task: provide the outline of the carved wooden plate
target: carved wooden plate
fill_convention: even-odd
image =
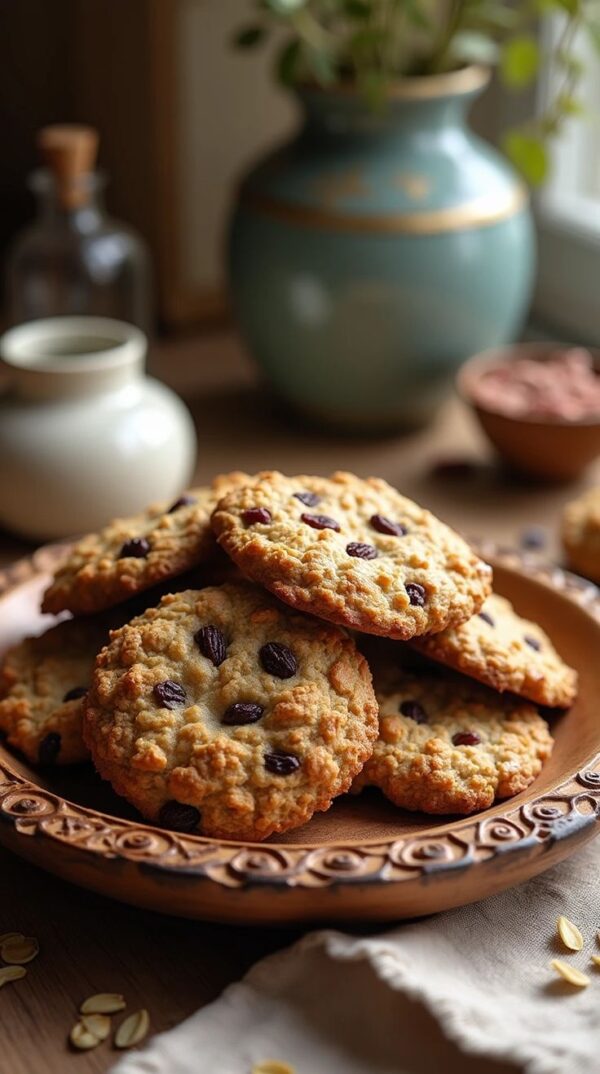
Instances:
[[[176,834],[146,825],[85,765],[41,775],[0,746],[0,841],[14,852],[74,883],[130,903],[181,916],[249,924],[310,921],[389,920],[431,913],[477,900],[521,882],[567,856],[600,830],[600,593],[592,584],[518,554],[482,546],[482,553],[494,563],[496,589],[511,599],[521,613],[539,621],[580,674],[580,697],[570,712],[554,720],[556,744],[553,756],[534,785],[516,798],[469,818],[433,818],[397,810],[375,791],[338,799],[328,813],[316,816],[303,828],[260,844],[239,844]],[[37,611],[40,594],[57,551],[49,547],[0,574],[0,650],[29,632],[39,631],[46,624]]]

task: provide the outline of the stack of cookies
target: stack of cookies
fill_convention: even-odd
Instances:
[[[330,479],[266,472],[253,477],[238,472],[216,478],[211,487],[192,490],[169,507],[156,507],[83,539],[70,550],[43,597],[43,611],[75,616],[9,651],[0,670],[0,729],[34,764],[69,764],[91,757],[99,773],[148,820],[170,828],[222,838],[257,840],[302,825],[346,791],[374,784],[398,807],[432,813],[470,813],[521,791],[535,778],[552,749],[551,733],[539,707],[567,707],[575,697],[576,677],[538,626],[520,618],[506,599],[492,593],[492,571],[454,531],[381,480],[337,472]]]

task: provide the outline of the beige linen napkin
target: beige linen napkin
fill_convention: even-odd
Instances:
[[[596,933],[600,926],[599,839],[562,864],[521,886],[471,906],[395,927],[378,935],[354,936],[330,930],[311,933],[296,945],[256,964],[242,981],[229,987],[221,997],[173,1030],[152,1039],[144,1051],[129,1054],[113,1068],[113,1074],[250,1074],[253,1064],[268,1058],[290,1063],[299,1074],[450,1074],[504,1074],[515,1069],[530,1074],[576,1074],[600,1070],[600,970],[591,963],[591,953],[600,954]],[[556,939],[556,918],[564,913],[580,927],[586,943],[582,952],[570,955]],[[590,974],[588,989],[577,989],[558,978],[548,963],[557,956]]]

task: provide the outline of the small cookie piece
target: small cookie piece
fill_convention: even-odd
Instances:
[[[55,614],[67,610],[80,616],[112,607],[143,591],[181,574],[210,559],[216,548],[209,522],[210,515],[219,498],[227,491],[252,479],[241,471],[217,476],[211,487],[191,489],[169,505],[155,505],[131,518],[114,520],[99,533],[88,535],[74,545],[57,571],[43,598],[42,611]]]
[[[347,789],[369,755],[377,734],[377,708],[368,666],[345,631],[289,610],[255,585],[243,583],[166,595],[159,605],[112,634],[110,644],[98,656],[85,719],[85,738],[99,773],[148,818],[171,828],[224,838],[258,840],[305,823],[315,811],[328,809],[333,798]]]
[[[577,499],[566,505],[562,518],[562,540],[568,566],[577,573],[600,585],[600,485],[590,489]]]
[[[561,659],[545,632],[536,624],[520,617],[506,598],[492,593],[479,612],[467,622],[414,642],[413,646],[430,658],[476,679],[501,692],[510,691],[539,704],[554,707],[568,707],[575,699],[577,688],[577,673]]]
[[[388,667],[375,672],[375,686],[380,708],[380,732],[373,754],[355,783],[353,791],[368,785],[377,786],[396,805],[409,810],[435,814],[467,814],[490,807],[495,799],[512,797],[522,791],[535,779],[552,750],[553,741],[546,723],[531,703],[509,696],[502,696],[464,677],[437,668],[415,675]]]
[[[108,638],[107,623],[91,618],[80,620],[68,620],[53,627],[40,636],[28,638],[14,646],[4,655],[0,668],[0,727],[11,746],[20,750],[32,763],[65,765],[86,760],[89,756],[82,737],[82,725],[85,701],[97,653]]]
[[[335,623],[365,632],[405,640],[465,621],[478,610],[491,589],[491,571],[456,533],[380,479],[362,479],[347,473],[336,473],[329,479],[305,476],[290,478],[276,472],[265,472],[251,485],[229,492],[219,503],[211,519],[219,543],[245,574],[260,583],[289,605]]]

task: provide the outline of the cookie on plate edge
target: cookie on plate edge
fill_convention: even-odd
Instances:
[[[155,505],[135,516],[113,520],[98,533],[85,536],[70,549],[43,596],[42,611],[55,614],[67,610],[77,615],[89,614],[115,606],[144,591],[210,560],[215,551],[215,541],[209,523],[210,516],[219,498],[227,491],[252,479],[241,471],[217,476],[209,487],[201,487],[189,490],[171,504]]]
[[[476,679],[500,692],[510,691],[537,703],[551,707],[568,707],[575,700],[577,689],[577,673],[562,660],[546,633],[536,624],[520,617],[506,598],[493,593],[478,613],[465,623],[413,642],[413,646],[430,658]]]
[[[355,782],[353,790],[375,785],[396,805],[408,810],[434,814],[469,814],[490,807],[496,799],[509,798],[521,792],[535,779],[552,750],[553,740],[547,724],[532,703],[509,695],[501,695],[474,681],[442,668],[434,668],[413,673],[389,664],[375,670],[375,687],[380,709],[380,731],[372,756]]]
[[[307,822],[315,811],[326,810],[335,796],[347,790],[371,753],[377,734],[377,709],[369,667],[345,631],[294,612],[251,583],[243,583],[167,595],[160,604],[115,632],[97,660],[85,718],[84,735],[98,771],[147,818],[168,827],[221,838],[259,840]]]
[[[24,639],[5,653],[0,664],[0,731],[4,732],[10,745],[19,750],[34,764],[73,764],[90,758],[83,741],[82,728],[85,700],[97,653],[108,640],[107,624],[102,620],[86,618],[82,620],[68,620],[52,627],[40,636]]]

